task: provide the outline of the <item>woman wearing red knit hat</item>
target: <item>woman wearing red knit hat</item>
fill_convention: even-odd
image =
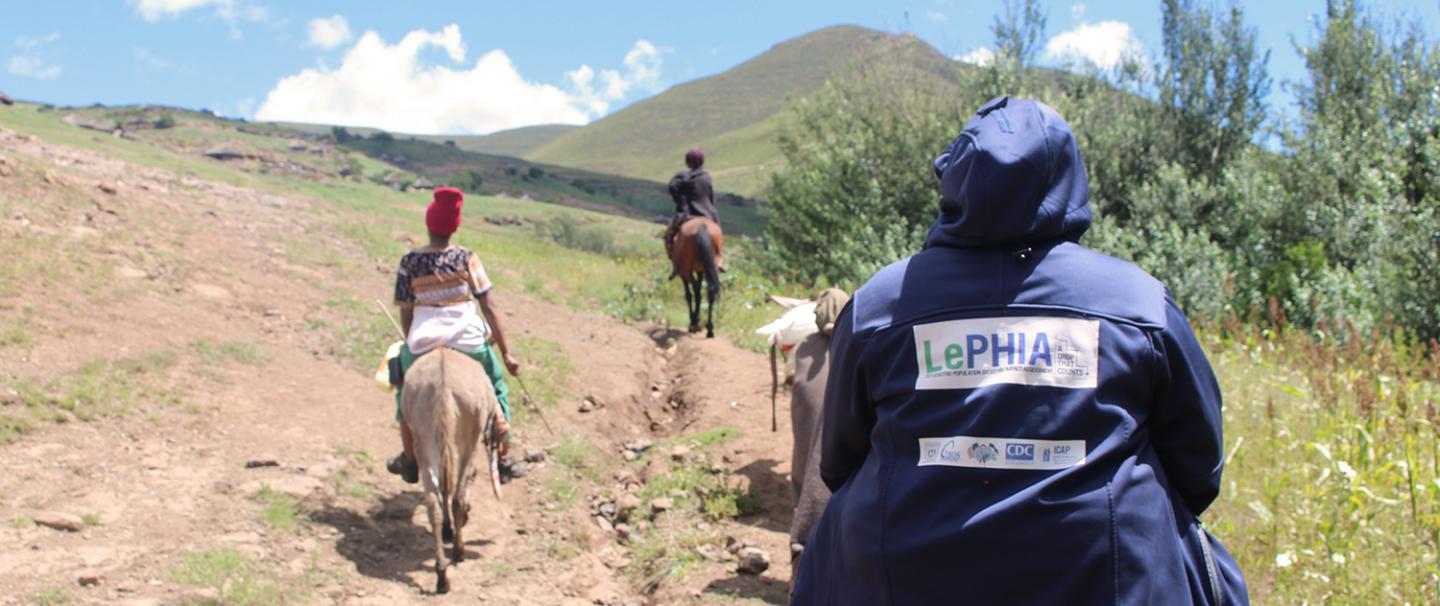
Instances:
[[[450,239],[461,223],[462,192],[450,187],[437,188],[426,213],[429,245],[409,251],[399,263],[394,298],[399,309],[406,340],[399,357],[402,375],[419,355],[439,347],[450,347],[468,355],[482,364],[492,383],[507,424],[511,414],[507,388],[501,368],[489,344],[491,335],[499,348],[504,366],[511,375],[518,376],[519,365],[510,352],[491,292],[492,286],[477,256],[465,247],[451,244]],[[410,429],[400,410],[402,385],[396,394],[396,417],[399,422],[404,452],[388,461],[387,469],[410,483],[418,482],[418,471]],[[506,443],[501,441],[501,479],[523,475],[523,470],[508,457]]]

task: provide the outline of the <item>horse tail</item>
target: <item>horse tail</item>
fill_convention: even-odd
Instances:
[[[697,252],[704,271],[705,278],[718,297],[720,281],[715,248],[708,223],[702,222],[695,235]]]

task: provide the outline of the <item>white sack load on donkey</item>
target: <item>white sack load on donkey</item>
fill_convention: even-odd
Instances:
[[[821,327],[817,325],[817,306],[824,305],[823,315],[827,326],[823,327],[827,334],[833,329],[834,321],[840,310],[849,299],[848,293],[832,288],[821,292],[812,300],[798,299],[768,294],[769,300],[783,307],[787,310],[781,317],[757,329],[755,333],[766,337],[770,345],[772,380],[772,431],[778,431],[776,401],[780,379],[777,351],[785,361],[785,376],[787,385],[795,370],[795,360],[788,354],[809,336],[821,331]]]

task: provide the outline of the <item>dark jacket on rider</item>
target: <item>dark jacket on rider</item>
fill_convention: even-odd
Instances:
[[[702,216],[718,223],[719,219],[714,203],[712,183],[709,173],[703,169],[681,170],[669,181],[668,189],[675,206],[676,225],[689,219]]]
[[[1086,173],[1069,126],[1053,109],[1036,102],[1001,97],[984,106],[934,164],[943,200],[923,251],[879,271],[851,300],[832,337],[822,436],[821,476],[835,492],[803,552],[794,605],[1059,604],[1244,604],[1245,586],[1234,560],[1197,522],[1219,491],[1223,464],[1221,390],[1186,318],[1161,283],[1134,265],[1086,249],[1076,242],[1091,224]]]

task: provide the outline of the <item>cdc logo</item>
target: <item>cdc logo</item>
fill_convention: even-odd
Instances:
[[[1005,459],[1009,461],[1033,461],[1035,456],[1035,445],[1026,443],[1006,443]]]

